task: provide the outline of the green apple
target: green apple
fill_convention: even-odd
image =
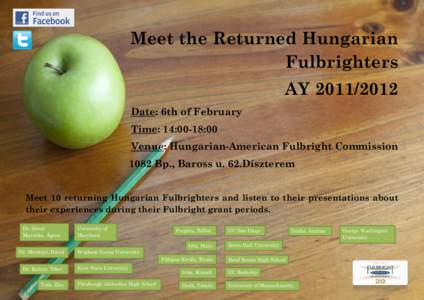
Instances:
[[[66,148],[76,149],[83,148],[96,144],[111,135],[118,125],[123,114],[125,103],[125,83],[119,67],[111,52],[100,42],[91,37],[78,34],[68,34],[54,38],[41,47],[33,56],[27,67],[24,78],[23,95],[25,107],[33,122],[47,139],[56,144]]]

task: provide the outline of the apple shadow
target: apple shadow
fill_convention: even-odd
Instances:
[[[52,187],[56,193],[90,195],[95,193],[104,194],[110,193],[123,178],[128,175],[130,169],[129,162],[131,158],[130,145],[130,129],[122,122],[110,136],[100,143],[84,149],[67,149],[54,144],[46,139],[40,146],[40,158],[48,163],[48,167],[42,168],[43,182],[47,187]]]

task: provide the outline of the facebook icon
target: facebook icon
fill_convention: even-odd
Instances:
[[[29,21],[29,15],[28,11],[15,11],[15,24],[18,25],[28,25]]]
[[[32,32],[30,31],[13,31],[13,45],[12,45],[14,50],[31,50],[32,48]]]

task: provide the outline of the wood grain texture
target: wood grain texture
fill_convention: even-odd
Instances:
[[[134,277],[161,278],[164,290],[159,293],[46,292],[37,294],[34,299],[214,299],[337,299],[424,300],[424,255],[423,200],[424,150],[423,146],[424,118],[423,85],[424,69],[424,2],[411,0],[298,1],[223,1],[129,1],[1,1],[0,9],[0,196],[3,204],[0,213],[0,299],[14,299],[27,278],[18,274],[20,260],[15,258],[15,247],[24,244],[18,241],[18,224],[24,222],[83,222],[87,215],[29,215],[24,212],[26,193],[52,194],[108,194],[129,173],[129,160],[140,156],[130,151],[131,106],[140,106],[155,109],[172,106],[179,108],[191,105],[244,109],[240,119],[216,118],[152,118],[145,121],[148,126],[171,124],[218,124],[220,129],[218,136],[180,135],[177,140],[195,143],[222,142],[249,143],[253,142],[316,141],[359,143],[371,140],[399,143],[399,152],[322,152],[318,153],[196,152],[170,152],[167,158],[171,163],[181,159],[225,161],[236,158],[260,158],[272,160],[296,160],[297,168],[289,170],[268,169],[264,170],[196,169],[155,170],[133,194],[192,193],[224,195],[238,193],[265,194],[398,194],[401,200],[397,203],[313,204],[273,204],[271,214],[233,217],[200,215],[194,217],[178,215],[153,215],[133,216],[118,214],[109,217],[108,222],[118,224],[119,240],[110,245],[141,245],[145,247],[146,260],[134,264]],[[29,121],[23,110],[21,84],[25,66],[35,50],[55,35],[76,31],[93,36],[105,43],[116,57],[123,71],[127,89],[126,112],[121,125],[109,139],[94,147],[79,151],[61,149],[45,141]],[[222,31],[229,33],[284,33],[305,28],[328,34],[361,34],[365,31],[376,30],[400,36],[400,45],[384,48],[362,47],[343,51],[343,53],[381,57],[394,56],[400,59],[401,68],[389,71],[356,71],[348,72],[287,70],[282,65],[282,58],[289,50],[282,46],[224,47],[203,46],[199,47],[166,46],[136,47],[130,45],[130,31],[147,31],[153,34],[177,33],[187,31],[200,34]],[[300,279],[300,292],[279,293],[265,292],[255,293],[223,292],[223,224],[245,224],[267,224],[269,239],[283,239],[291,262],[286,266],[263,266],[263,279]],[[221,235],[219,239],[218,292],[178,292],[178,267],[158,266],[156,254],[184,251],[184,239],[171,236],[171,224],[218,224]],[[399,82],[400,95],[396,97],[283,97],[280,90],[291,80],[307,80],[362,81],[382,80]],[[13,7],[75,7],[77,26],[73,29],[33,28],[33,51],[11,51],[12,11]],[[353,287],[351,283],[351,264],[353,259],[405,259],[409,261],[409,287]],[[395,224],[397,228],[397,243],[393,245],[339,245],[337,227],[341,224],[370,224]],[[288,224],[325,224],[334,226],[335,232],[332,238],[294,238],[287,235]],[[314,48],[298,45],[289,49],[300,56],[312,52],[334,56],[341,50],[337,47]],[[153,144],[162,141],[166,135],[145,136],[143,142]]]

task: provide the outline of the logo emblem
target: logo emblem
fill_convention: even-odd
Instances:
[[[30,31],[13,31],[13,49],[16,50],[31,50],[32,48],[32,32]]]
[[[384,261],[378,260],[374,261],[364,260],[354,260],[353,263],[353,285],[408,285],[408,265],[407,261],[403,260],[394,260]]]
[[[12,26],[15,27],[75,27],[75,9],[71,8],[13,8],[12,13],[13,17],[13,21]]]
[[[27,11],[15,11],[15,24],[20,25],[28,25],[29,23],[29,12]]]

